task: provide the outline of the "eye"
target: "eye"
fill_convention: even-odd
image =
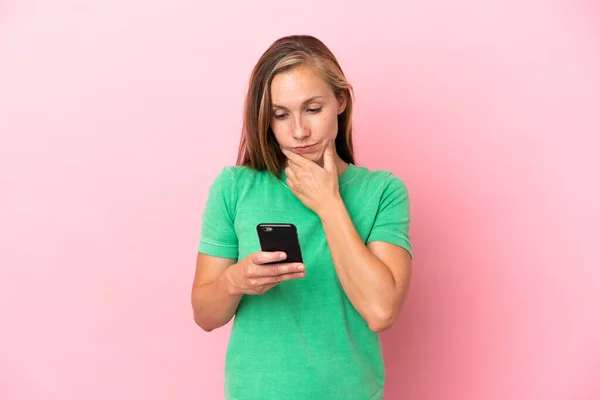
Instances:
[[[321,111],[322,107],[317,107],[319,108],[315,108],[307,109],[308,112],[311,113],[315,114]]]
[[[274,115],[274,118],[280,120],[282,120],[286,118],[287,116],[287,114],[285,113],[281,114],[278,114]]]

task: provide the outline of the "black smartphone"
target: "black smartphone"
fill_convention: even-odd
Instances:
[[[281,262],[303,262],[303,260],[296,226],[292,224],[278,223],[262,223],[257,225],[257,231],[262,251],[268,252],[281,251],[285,252],[287,254],[287,258]]]

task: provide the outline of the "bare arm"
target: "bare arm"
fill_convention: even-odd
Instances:
[[[194,314],[194,320],[202,329],[208,332],[227,324],[235,314],[243,294],[233,294],[224,272],[235,263],[234,259],[214,257],[198,253],[194,280],[192,290],[192,306]]]
[[[408,289],[411,275],[411,257],[405,249],[385,242],[373,242],[365,245],[356,230],[341,199],[339,199],[323,210],[320,215],[336,271],[345,292],[352,304],[363,317],[373,331],[380,332],[390,327],[399,313]]]
[[[349,300],[366,321],[373,331],[380,332],[390,327],[398,315],[405,297],[410,279],[412,262],[409,252],[399,246],[379,241],[365,245],[356,230],[340,195],[334,141],[332,140],[324,152],[322,168],[314,162],[283,148],[281,149],[288,159],[286,170],[287,177],[286,182],[295,195],[309,208],[319,215],[323,226],[335,269],[341,284]]]

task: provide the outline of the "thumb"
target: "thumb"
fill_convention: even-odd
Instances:
[[[335,160],[335,139],[332,139],[329,143],[325,150],[324,155],[324,169],[328,171],[329,172],[334,172],[336,171]]]

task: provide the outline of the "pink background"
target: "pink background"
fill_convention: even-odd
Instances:
[[[41,1],[2,1],[0,7],[0,400],[222,399],[222,369],[230,326],[208,334],[193,324],[189,296],[203,207],[209,183],[224,165],[233,163],[239,137],[242,103],[249,72],[261,53],[278,36],[306,32],[322,38],[338,56],[356,90],[356,142],[360,165],[391,169],[407,182],[413,202],[414,280],[406,306],[396,326],[382,335],[388,371],[387,399],[436,400],[594,400],[600,399],[600,267],[598,248],[600,166],[597,162],[600,130],[600,6],[595,1],[477,0],[393,2],[306,1],[302,2],[169,0]]]

